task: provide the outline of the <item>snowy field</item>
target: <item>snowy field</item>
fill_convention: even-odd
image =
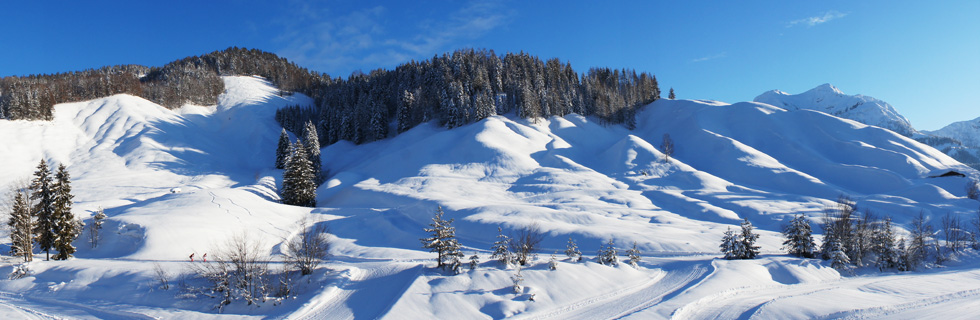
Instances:
[[[810,110],[787,110],[755,102],[730,104],[713,101],[659,100],[640,111],[636,131],[575,115],[531,121],[499,115],[452,130],[426,123],[393,138],[358,146],[343,141],[321,149],[323,165],[331,178],[319,188],[317,209],[277,204],[281,172],[273,167],[279,127],[272,117],[279,106],[312,103],[302,95],[283,97],[264,80],[250,77],[225,77],[226,89],[217,106],[188,106],[172,111],[140,98],[124,95],[56,106],[53,122],[0,121],[0,187],[28,180],[40,158],[67,165],[72,175],[76,214],[88,222],[100,206],[109,217],[101,244],[93,249],[84,235],[76,243],[78,254],[70,261],[31,261],[32,276],[7,281],[18,260],[4,255],[0,270],[0,319],[274,318],[307,319],[468,319],[491,318],[549,319],[660,318],[694,319],[717,318],[958,318],[980,310],[980,258],[970,251],[946,266],[915,272],[877,272],[863,269],[844,277],[822,260],[791,258],[781,251],[781,227],[799,212],[816,219],[841,193],[905,228],[920,211],[935,221],[948,212],[968,221],[974,217],[978,203],[965,197],[966,177],[928,178],[954,169],[976,179],[978,173],[932,148],[890,131]],[[331,259],[312,275],[296,278],[292,299],[255,305],[238,302],[216,312],[216,299],[183,293],[179,284],[193,275],[189,254],[213,253],[237,234],[255,240],[272,268],[281,268],[284,243],[296,236],[303,224],[327,223],[332,235]],[[465,255],[480,254],[479,268],[451,276],[433,267],[435,255],[421,249],[419,240],[438,205],[454,222]],[[536,223],[546,235],[537,259],[522,271],[525,286],[519,294],[511,289],[513,269],[503,268],[489,257],[498,226],[508,232]],[[756,260],[722,261],[718,248],[723,231],[747,218],[759,228],[763,256]],[[601,265],[592,261],[600,244],[612,239],[622,253],[635,241],[644,254],[639,267]],[[574,238],[588,259],[573,263],[562,254],[569,236]],[[657,149],[664,134],[672,136],[676,151],[669,163]],[[163,269],[174,284],[161,289],[154,268]],[[9,252],[8,230],[1,232],[0,252]],[[558,269],[550,271],[547,260],[558,251]]]

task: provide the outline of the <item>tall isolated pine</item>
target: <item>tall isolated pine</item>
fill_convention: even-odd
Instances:
[[[795,256],[807,258],[814,258],[816,255],[816,248],[812,233],[811,227],[809,222],[803,214],[799,214],[793,219],[783,232],[786,239],[783,244],[788,253]]]
[[[455,236],[455,229],[452,225],[454,219],[444,220],[444,212],[439,205],[432,219],[433,222],[429,224],[430,228],[425,228],[424,231],[430,233],[429,237],[420,239],[424,248],[428,249],[432,252],[437,253],[437,266],[455,273],[459,273],[461,264],[460,259],[464,256],[460,249],[460,245]]]
[[[282,188],[280,195],[284,204],[310,207],[316,207],[316,183],[314,182],[315,176],[311,167],[308,154],[305,147],[301,142],[298,141],[292,145],[290,155],[287,161],[283,177]]]
[[[304,130],[303,144],[308,154],[308,159],[315,179],[315,183],[318,184],[323,178],[321,175],[321,160],[320,145],[318,135],[316,128],[311,121],[307,121]]]
[[[34,201],[34,206],[32,209],[32,214],[35,218],[34,232],[39,250],[46,252],[46,260],[50,260],[50,250],[54,247],[56,235],[54,231],[55,226],[54,215],[54,193],[51,172],[47,165],[46,161],[42,159],[37,168],[30,186],[31,192],[30,199]]]
[[[8,223],[10,228],[11,246],[10,254],[13,256],[20,256],[26,262],[33,261],[33,245],[34,239],[33,230],[33,221],[27,201],[27,196],[19,190],[15,195]]]
[[[83,224],[77,220],[72,212],[72,206],[74,197],[71,193],[70,176],[65,166],[61,164],[55,176],[55,181],[52,190],[54,194],[54,231],[56,235],[53,245],[55,249],[59,252],[55,259],[58,260],[66,260],[72,257],[76,250],[73,244],[74,240],[78,237],[82,230]]]
[[[290,143],[288,135],[285,129],[283,128],[280,135],[278,142],[276,154],[276,160],[275,165],[276,169],[284,169],[289,156],[290,148]]]

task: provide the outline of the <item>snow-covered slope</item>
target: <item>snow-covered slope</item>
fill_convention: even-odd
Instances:
[[[768,91],[756,97],[754,101],[769,104],[790,110],[809,109],[828,113],[840,117],[857,121],[861,123],[887,128],[906,136],[912,136],[915,132],[909,121],[886,102],[865,95],[846,95],[837,88],[830,84],[824,84],[802,93],[793,95],[777,90]]]
[[[952,169],[976,177],[977,172],[927,146],[887,130],[809,110],[791,110],[753,102],[731,104],[709,101],[659,100],[638,113],[638,129],[631,131],[575,115],[530,121],[500,115],[450,130],[428,123],[386,140],[360,145],[341,142],[322,149],[323,168],[332,177],[318,189],[318,209],[278,205],[276,190],[281,171],[272,169],[278,127],[272,116],[279,106],[311,103],[301,95],[282,98],[265,80],[251,77],[228,77],[217,107],[186,106],[173,112],[139,98],[123,95],[57,106],[54,122],[0,121],[0,141],[0,186],[29,178],[41,157],[68,165],[74,179],[76,214],[86,219],[101,205],[109,216],[102,246],[92,249],[80,238],[76,260],[31,262],[35,275],[16,280],[0,280],[0,317],[139,318],[217,318],[214,299],[158,288],[153,269],[158,264],[177,279],[192,274],[188,254],[211,252],[238,233],[258,241],[262,256],[276,267],[282,263],[283,243],[294,237],[303,222],[330,224],[332,261],[294,287],[295,299],[259,306],[236,303],[223,310],[234,317],[277,318],[617,318],[696,318],[750,315],[789,317],[878,314],[874,307],[905,307],[906,316],[945,303],[964,305],[976,292],[920,288],[928,279],[950,282],[958,276],[972,286],[980,273],[968,267],[933,276],[892,276],[880,287],[868,280],[844,278],[820,261],[781,257],[779,230],[792,214],[802,213],[815,218],[842,193],[903,226],[917,213],[973,215],[977,203],[964,197],[965,178],[927,178]],[[433,255],[419,248],[419,239],[437,206],[442,206],[455,225],[466,255],[478,253],[482,262],[476,270],[450,276],[432,268]],[[546,233],[541,257],[522,271],[527,287],[519,294],[509,288],[514,271],[487,260],[499,226],[508,232],[534,223]],[[562,251],[571,236],[589,258],[610,238],[623,250],[634,243],[645,253],[639,268],[562,260],[557,271],[547,270],[548,254]],[[764,258],[753,261],[716,261],[720,235],[745,217],[760,227]],[[814,292],[849,293],[847,304],[794,304]],[[658,148],[665,133],[675,140],[675,153],[668,163]],[[0,265],[0,275],[12,271],[10,259]],[[771,308],[754,302],[772,299]],[[914,304],[935,297],[935,304]]]

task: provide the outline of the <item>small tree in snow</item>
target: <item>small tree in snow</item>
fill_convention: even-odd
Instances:
[[[440,205],[433,217],[429,228],[423,229],[430,234],[430,237],[420,239],[424,248],[430,249],[430,252],[435,252],[438,254],[437,261],[437,266],[453,273],[459,273],[461,264],[460,259],[464,256],[460,250],[460,246],[455,236],[455,229],[452,225],[454,219],[445,220],[443,217],[444,213]]]
[[[10,218],[8,222],[10,229],[11,245],[10,254],[13,256],[20,256],[26,262],[33,261],[33,244],[34,240],[33,227],[33,220],[30,211],[30,206],[28,203],[28,197],[23,190],[14,190],[14,199],[11,207]]]
[[[523,285],[524,279],[521,273],[521,267],[518,265],[516,269],[514,274],[511,277],[512,280],[514,293],[518,293],[518,294],[523,292]]]
[[[107,216],[104,212],[103,208],[100,207],[96,212],[93,217],[92,223],[89,227],[89,232],[92,249],[93,248],[97,247],[101,237],[101,230]]]
[[[641,253],[637,246],[637,243],[634,241],[631,249],[627,250],[627,255],[629,258],[629,263],[633,268],[638,267],[638,263],[642,260],[641,259],[640,255]]]
[[[676,96],[673,88],[670,88],[669,90],[668,99],[673,100],[677,97]]]
[[[617,266],[619,261],[618,254],[617,249],[616,251],[614,240],[610,238],[607,244],[601,247],[599,251],[599,256],[597,257],[600,263],[604,265]]]
[[[571,237],[569,237],[568,244],[567,242],[565,253],[570,259],[570,260],[574,262],[581,261],[582,257],[582,252],[578,249],[577,245]]]
[[[743,253],[742,259],[754,259],[758,256],[760,248],[761,247],[754,245],[760,235],[753,233],[753,225],[745,218],[741,225],[742,232],[741,237]]]
[[[480,262],[479,263],[479,258],[476,252],[475,251],[471,257],[470,255],[469,262],[469,268],[471,271],[476,269],[478,266]]]
[[[550,259],[549,262],[549,269],[552,270],[556,270],[557,268],[558,263],[557,256],[557,252],[553,254],[552,254]]]
[[[736,259],[741,259],[744,255],[743,243],[739,235],[729,228],[724,234],[720,247],[725,259],[731,260]]]
[[[966,189],[967,198],[975,200],[980,200],[980,183],[976,180],[972,179],[967,182]]]
[[[511,250],[513,253],[515,262],[521,265],[527,265],[534,257],[534,253],[538,248],[539,244],[543,241],[544,235],[537,223],[533,223],[530,225],[518,230],[510,242]]]
[[[830,253],[831,268],[832,267],[840,271],[850,271],[850,260],[844,251],[842,244],[835,239],[830,245],[831,250]]]
[[[668,133],[663,134],[663,139],[660,148],[661,153],[664,155],[664,162],[669,163],[672,156],[674,152],[674,143],[672,139]]]
[[[493,253],[491,259],[498,261],[506,267],[511,264],[512,260],[512,255],[509,250],[511,239],[506,235],[502,234],[502,229],[498,226],[498,240],[494,243],[492,247]]]
[[[783,244],[788,253],[795,256],[807,258],[813,258],[816,254],[816,248],[812,233],[811,227],[809,222],[803,214],[799,214],[793,219],[783,232],[786,239]]]

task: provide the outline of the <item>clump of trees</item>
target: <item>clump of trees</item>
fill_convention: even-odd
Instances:
[[[725,259],[755,259],[759,254],[760,247],[754,244],[758,239],[759,235],[754,232],[754,226],[745,218],[741,224],[741,233],[733,232],[730,227],[724,234],[720,247]]]
[[[42,159],[39,164],[29,185],[25,187],[15,187],[8,224],[11,228],[11,255],[20,256],[25,262],[33,260],[33,252],[35,248],[46,253],[46,260],[50,260],[50,251],[56,250],[55,260],[68,260],[75,252],[74,241],[81,232],[83,225],[72,213],[73,196],[71,192],[70,176],[65,166],[60,164],[53,176],[46,161]]]

